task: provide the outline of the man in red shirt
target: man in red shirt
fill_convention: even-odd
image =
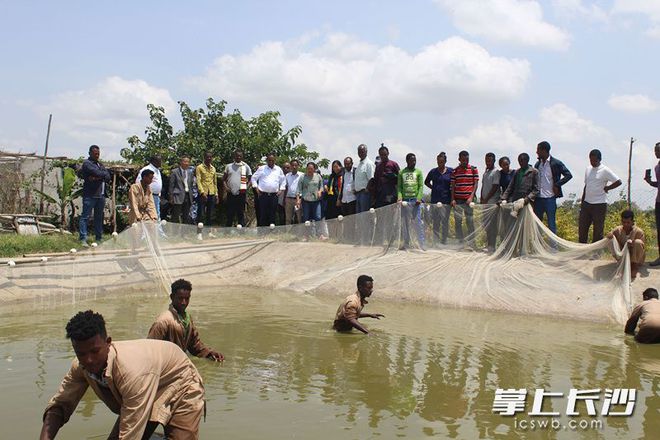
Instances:
[[[453,171],[451,175],[451,204],[454,209],[454,214],[456,233],[457,238],[462,242],[464,238],[462,223],[464,218],[466,219],[468,235],[469,237],[474,234],[473,210],[472,204],[478,186],[479,176],[477,168],[469,164],[469,153],[464,150],[459,153],[459,164]]]

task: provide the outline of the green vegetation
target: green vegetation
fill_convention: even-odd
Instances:
[[[578,242],[578,224],[580,208],[580,202],[574,199],[568,199],[559,206],[557,212],[557,235],[567,240]],[[654,209],[642,210],[633,203],[632,209],[635,214],[635,224],[643,230],[645,234],[646,248],[646,260],[650,261],[654,260],[658,257],[657,240]],[[605,224],[604,233],[606,234],[617,226],[621,224],[620,216],[622,211],[628,209],[627,203],[623,198],[608,205],[607,214]],[[589,242],[591,242],[592,233],[590,229]]]
[[[295,158],[304,162],[310,160],[318,160],[319,166],[326,168],[330,162],[326,159],[320,159],[317,152],[308,150],[306,144],[295,142],[302,132],[302,128],[298,126],[285,130],[282,125],[279,112],[269,111],[248,119],[244,118],[238,109],[226,113],[226,101],[216,102],[212,97],[206,101],[206,108],[193,110],[183,101],[178,102],[184,129],[175,133],[165,113],[164,108],[149,104],[148,108],[151,124],[145,131],[146,136],[144,140],[135,135],[128,138],[129,148],[124,148],[121,152],[122,157],[132,163],[146,163],[153,154],[161,154],[163,158],[163,167],[166,172],[172,167],[177,166],[182,155],[188,155],[193,159],[193,163],[200,163],[206,150],[214,154],[214,165],[219,172],[223,169],[223,165],[232,162],[234,150],[239,149],[244,152],[244,160],[252,167],[256,166],[268,152],[276,152],[280,163]]]
[[[77,235],[54,233],[53,234],[34,236],[28,235],[6,234],[0,235],[0,257],[4,258],[9,257],[21,257],[25,254],[40,253],[68,252],[71,248],[76,248],[80,246]]]

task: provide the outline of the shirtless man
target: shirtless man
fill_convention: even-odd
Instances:
[[[643,302],[634,308],[625,326],[624,330],[626,334],[634,335],[636,341],[640,343],[660,343],[660,302],[657,290],[653,288],[647,288],[643,293]],[[640,319],[639,328],[637,333],[634,332]]]

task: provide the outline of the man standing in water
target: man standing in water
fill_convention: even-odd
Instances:
[[[334,329],[340,332],[346,332],[350,331],[354,328],[366,334],[370,332],[358,322],[358,318],[370,318],[379,319],[385,315],[381,314],[372,314],[362,313],[363,307],[368,303],[366,299],[371,296],[373,289],[373,278],[367,275],[360,275],[357,280],[357,291],[353,294],[347,297],[338,308],[333,325]]]
[[[216,361],[224,361],[224,356],[220,353],[215,351],[203,344],[190,314],[185,311],[188,306],[190,301],[192,286],[189,281],[182,279],[177,279],[171,286],[171,292],[170,297],[172,301],[168,310],[159,315],[149,331],[147,338],[169,341],[174,343],[180,347],[183,351],[187,351],[193,355],[202,358],[207,358]]]
[[[73,362],[59,389],[49,402],[44,414],[40,440],[54,439],[60,429],[70,418],[88,387],[119,417],[107,439],[137,440],[150,438],[158,424],[164,425],[166,438],[171,440],[198,439],[199,423],[205,408],[203,382],[196,368],[184,353],[175,345],[169,342],[143,339],[117,342],[108,337],[102,315],[90,310],[76,314],[66,325],[66,336],[70,339],[77,358]]]
[[[624,330],[626,334],[634,335],[637,342],[642,343],[660,343],[660,302],[657,290],[653,288],[647,288],[643,293],[643,302],[634,308],[627,322]],[[639,331],[635,333],[638,321],[640,318]]]

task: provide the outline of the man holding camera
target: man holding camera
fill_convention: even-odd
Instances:
[[[656,228],[658,240],[658,248],[660,252],[660,188],[658,184],[660,180],[660,142],[655,144],[655,154],[659,161],[656,165],[654,170],[656,179],[655,181],[651,181],[651,169],[647,169],[644,180],[650,185],[659,189],[656,196],[655,207],[655,214]],[[652,266],[656,266],[660,265],[660,257],[654,261],[649,264]]]

